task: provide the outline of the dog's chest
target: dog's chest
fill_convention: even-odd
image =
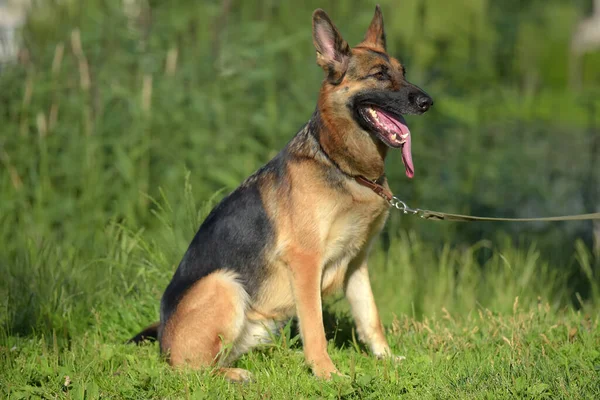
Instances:
[[[323,266],[322,289],[325,294],[336,290],[342,286],[348,270],[348,264],[360,254],[366,255],[366,251],[372,239],[381,230],[387,216],[387,208],[376,205],[371,207],[353,208],[341,213],[333,219],[325,237]]]

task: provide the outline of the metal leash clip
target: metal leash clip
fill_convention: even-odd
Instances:
[[[422,212],[422,211],[423,210],[410,208],[406,203],[394,196],[393,196],[391,200],[389,200],[389,204],[399,210],[406,214],[416,215]]]

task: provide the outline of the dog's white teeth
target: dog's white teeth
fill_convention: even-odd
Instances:
[[[395,134],[394,133],[391,137],[391,139],[395,142],[399,144],[403,144],[406,143],[406,139],[400,140],[397,139],[397,135]],[[400,135],[401,137],[403,136],[401,135]]]
[[[403,139],[404,139],[408,138],[409,134],[410,133],[404,133],[406,134],[402,134],[399,136]]]
[[[378,118],[377,113],[374,109],[370,108],[369,107],[368,111],[370,115],[376,119]]]

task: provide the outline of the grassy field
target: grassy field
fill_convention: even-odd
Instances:
[[[380,242],[371,258],[373,285],[393,352],[408,357],[397,364],[373,359],[357,341],[345,300],[339,296],[328,300],[326,321],[331,357],[346,377],[327,382],[314,379],[304,363],[297,331],[291,322],[270,345],[245,355],[236,365],[254,371],[256,382],[245,385],[230,384],[206,371],[173,371],[160,358],[156,344],[137,346],[123,344],[126,339],[157,318],[160,295],[175,267],[186,241],[185,237],[204,216],[212,203],[196,207],[187,183],[188,201],[176,213],[166,198],[155,202],[162,238],[149,239],[143,230],[130,230],[115,221],[102,235],[107,248],[99,248],[96,258],[82,259],[74,248],[63,245],[60,252],[42,246],[42,251],[32,247],[22,264],[8,268],[3,285],[5,311],[0,339],[0,391],[5,398],[238,398],[393,398],[401,395],[411,398],[519,397],[536,398],[595,398],[600,392],[600,334],[598,306],[599,286],[590,263],[591,255],[581,243],[572,262],[589,275],[585,301],[570,284],[570,274],[544,261],[535,247],[516,249],[508,239],[461,249],[447,246],[439,251],[421,242],[414,234],[392,239],[386,250]],[[485,251],[491,255],[479,261]]]
[[[600,391],[600,363],[598,318],[571,311],[551,312],[546,305],[525,310],[515,305],[515,313],[498,314],[482,308],[460,318],[445,312],[421,320],[401,315],[388,326],[388,338],[395,352],[408,358],[397,364],[370,358],[350,335],[350,322],[343,316],[334,318],[342,327],[336,333],[336,325],[331,325],[330,355],[338,367],[347,376],[326,382],[314,379],[305,366],[297,338],[287,331],[272,345],[246,355],[237,364],[252,371],[256,382],[243,385],[229,383],[207,372],[173,371],[157,355],[157,346],[153,344],[136,347],[120,344],[124,338],[120,324],[104,322],[102,318],[115,319],[109,315],[94,313],[96,324],[64,345],[60,344],[59,333],[23,339],[9,338],[2,351],[2,396],[13,399],[36,397],[49,398],[62,397],[75,399],[112,398],[255,398],[266,399],[299,398],[338,398],[377,399],[401,397],[415,398],[596,398]]]
[[[179,1],[40,0],[24,25],[20,62],[3,66],[0,75],[0,398],[337,398],[600,398],[600,254],[591,254],[591,224],[461,224],[424,221],[395,213],[370,257],[372,284],[391,346],[407,359],[397,364],[372,359],[357,342],[346,302],[340,296],[327,300],[326,323],[332,359],[346,377],[327,382],[314,379],[303,361],[299,337],[291,322],[270,346],[249,353],[236,364],[253,372],[257,382],[235,386],[204,371],[172,371],[160,357],[155,343],[137,347],[123,342],[158,317],[160,297],[197,228],[212,206],[279,150],[312,114],[323,73],[316,65],[309,18],[316,7],[326,9],[351,44],[361,41],[375,5],[351,0],[293,2]],[[389,50],[408,66],[409,79],[435,97],[436,106],[423,117],[409,118],[418,176],[407,181],[399,154],[390,154],[385,171],[395,193],[413,206],[451,212],[513,217],[591,212],[599,198],[593,146],[598,136],[600,52],[591,53],[583,59],[581,92],[568,89],[568,47],[581,2],[452,0],[382,0]]]

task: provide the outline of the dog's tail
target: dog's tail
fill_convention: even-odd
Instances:
[[[144,329],[125,343],[129,344],[131,343],[138,344],[146,340],[152,341],[156,341],[158,338],[158,333],[160,325],[160,322],[155,322]]]

